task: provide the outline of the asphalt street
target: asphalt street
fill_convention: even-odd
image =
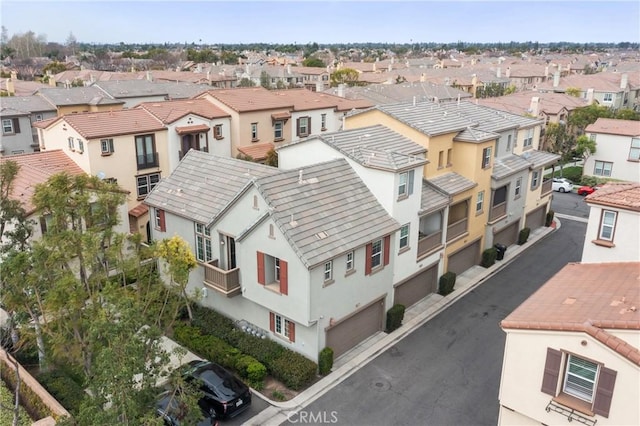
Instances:
[[[419,328],[302,410],[292,415],[285,424],[385,425],[452,425],[461,426],[496,425],[498,413],[498,393],[505,339],[505,335],[499,326],[499,322],[570,261],[580,261],[586,224],[570,220],[564,220],[560,229],[531,247],[514,261],[433,319]]]
[[[553,199],[551,208],[557,213],[578,217],[584,219],[588,219],[590,209],[583,196],[578,195],[575,193],[567,193],[553,192]]]

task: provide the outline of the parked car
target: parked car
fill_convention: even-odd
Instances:
[[[583,196],[588,195],[592,193],[596,190],[597,190],[599,186],[598,185],[594,186],[590,186],[586,185],[588,186],[582,186],[577,190],[577,194]]]
[[[204,392],[204,396],[203,400],[207,407],[213,409],[219,419],[223,419],[236,416],[250,407],[252,398],[250,389],[238,378],[232,373],[221,366],[212,362],[200,360],[194,360],[187,364],[184,374],[185,379],[189,382],[198,381],[200,389]]]
[[[553,191],[557,191],[563,193],[567,192],[571,192],[573,189],[573,183],[569,180],[565,178],[553,178],[552,185],[552,187]]]
[[[188,426],[184,421],[186,414],[184,411],[184,407],[181,407],[179,400],[171,391],[166,391],[158,396],[156,403],[156,413],[163,419],[165,426]],[[217,416],[214,410],[206,408],[206,402],[200,399],[199,404],[202,419],[194,426],[218,426]]]

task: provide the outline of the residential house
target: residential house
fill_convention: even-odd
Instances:
[[[600,188],[585,198],[590,210],[582,257],[582,263],[634,262],[640,260],[640,246],[637,239],[640,234],[640,183],[634,182],[632,183],[610,183]]]
[[[120,100],[113,99],[96,87],[70,87],[68,88],[44,88],[37,91],[37,94],[43,98],[57,109],[58,116],[88,112],[111,111],[122,110],[124,102]]]
[[[32,123],[43,121],[57,116],[57,112],[56,108],[40,96],[31,95],[33,96],[22,96],[0,97],[0,116],[3,122],[3,134],[0,143],[0,155],[8,155],[22,153],[35,152],[39,150],[39,143],[37,135],[37,129],[33,128]],[[3,120],[11,120],[11,122],[6,122]]]
[[[68,115],[37,124],[42,151],[57,149],[62,150],[87,173],[117,182],[120,187],[129,192],[128,198],[130,231],[141,233],[146,241],[150,236],[148,209],[141,202],[160,180],[163,174],[170,174],[167,127],[159,119],[144,109],[131,109],[125,110]]]
[[[596,152],[590,155],[584,162],[583,175],[609,179],[637,182],[640,182],[640,121],[598,118],[596,122],[586,127],[585,132],[596,144]]]
[[[360,99],[367,100],[376,105],[383,104],[390,104],[404,102],[410,102],[414,99],[419,102],[426,101],[440,102],[453,101],[459,99],[471,98],[471,94],[450,86],[423,81],[424,77],[424,71],[420,80],[421,81],[398,84],[370,84],[366,86],[360,86],[346,87],[343,85],[325,90],[326,93],[350,99]]]
[[[107,81],[96,82],[91,86],[99,89],[107,96],[112,99],[118,100],[123,102],[123,108],[131,108],[143,102],[157,102],[167,100],[188,99],[211,88],[208,85],[182,82],[156,82],[143,79],[145,80]]]
[[[392,304],[393,259],[391,252],[400,225],[388,215],[346,160],[339,159],[291,170],[283,170],[259,164],[191,150],[184,157],[174,172],[159,183],[145,200],[152,210],[154,240],[178,234],[192,247],[199,265],[190,275],[188,291],[202,290],[201,304],[219,311],[260,335],[267,336],[316,361],[320,349],[330,345],[338,356],[370,335],[382,330],[385,312]]]
[[[506,334],[505,348],[499,394],[499,425],[529,425],[575,423],[590,425],[640,425],[640,411],[637,404],[640,399],[640,289],[638,283],[639,264],[637,255],[635,261],[603,263],[571,263],[566,266],[503,320],[500,325]]]
[[[231,134],[230,115],[205,99],[181,100],[143,103],[136,107],[146,110],[160,120],[167,128],[167,137],[169,172],[175,169],[178,163],[189,150],[193,149],[227,157],[231,156]]]

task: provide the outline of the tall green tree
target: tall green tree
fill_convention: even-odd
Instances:
[[[0,256],[8,250],[12,248],[20,250],[25,249],[26,244],[32,233],[32,222],[28,218],[20,200],[14,198],[13,190],[20,168],[17,162],[10,160],[0,161]]]
[[[352,68],[342,68],[331,73],[330,78],[332,87],[338,86],[340,84],[345,84],[349,86],[354,86],[358,85],[359,75],[358,71]]]
[[[599,118],[611,118],[615,115],[610,108],[596,104],[593,104],[588,106],[577,108],[570,113],[568,120],[568,124],[572,133],[577,136],[583,134],[585,129],[588,125],[592,124]]]

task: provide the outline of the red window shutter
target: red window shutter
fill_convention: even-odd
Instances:
[[[291,322],[288,322],[289,334],[289,339],[291,342],[295,342],[295,323]]]
[[[275,314],[272,312],[270,312],[270,331],[275,332]]]
[[[165,212],[164,210],[160,210],[158,211],[159,215],[159,221],[160,231],[164,232],[166,231]]]
[[[264,253],[258,251],[257,254],[257,269],[258,283],[264,285],[265,283],[265,268]]]
[[[562,353],[559,351],[551,348],[547,348],[547,353],[542,385],[541,392],[548,394],[552,396],[556,396],[557,385],[562,357]]]
[[[390,237],[389,235],[384,238],[384,254],[383,252],[384,260],[384,264],[385,266],[389,264],[390,256]]]
[[[372,266],[371,262],[372,250],[372,244],[368,244],[366,245],[365,266],[365,275],[370,275],[371,273]]]
[[[280,260],[280,293],[286,295],[288,295],[288,265],[286,261]]]
[[[603,367],[601,367],[595,395],[593,409],[594,413],[602,416],[608,419],[617,373],[616,371]]]

